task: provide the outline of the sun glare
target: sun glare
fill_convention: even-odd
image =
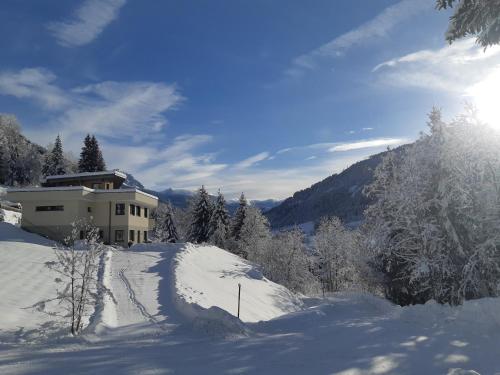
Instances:
[[[493,73],[489,75],[483,80],[474,85],[467,90],[467,96],[471,96],[472,103],[477,107],[479,118],[491,126],[496,128],[500,128],[500,68],[497,68]]]

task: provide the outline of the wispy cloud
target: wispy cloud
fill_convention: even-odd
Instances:
[[[74,13],[70,19],[51,23],[47,25],[47,27],[59,44],[65,47],[75,47],[84,45],[89,43],[96,39],[103,30],[114,20],[118,17],[119,11],[125,4],[127,0],[85,0],[81,5]]]
[[[422,12],[433,8],[434,0],[404,0],[388,7],[372,19],[356,28],[349,31],[339,36],[317,48],[305,54],[299,56],[292,60],[292,66],[284,72],[291,76],[299,76],[306,70],[313,69],[317,67],[319,59],[337,57],[345,54],[347,50],[357,45],[363,44],[381,37],[385,37],[394,27],[408,19]]]
[[[47,70],[39,68],[29,68],[16,71],[8,71],[0,73],[0,93],[2,94],[14,96],[18,98],[29,99],[34,101],[46,109],[55,110],[62,108],[68,105],[68,99],[63,91],[52,83],[56,80],[56,76]]]
[[[408,142],[408,139],[402,138],[382,138],[380,139],[365,140],[339,144],[328,149],[328,151],[333,152],[349,151],[370,148],[385,146],[385,147],[392,146],[400,145]]]
[[[265,160],[269,158],[270,156],[269,152],[262,152],[243,160],[236,164],[236,168],[241,169],[248,168],[253,166],[260,162]]]
[[[57,85],[57,77],[50,71],[40,68],[31,68],[18,71],[9,71],[0,73],[0,93],[31,100],[42,108],[51,111],[51,126],[55,128],[62,133],[78,134],[84,132],[89,132],[111,138],[137,140],[146,138],[150,134],[158,133],[167,122],[164,113],[175,108],[183,99],[175,85],[151,82],[113,82],[109,81],[83,87],[65,89]]]
[[[383,62],[373,68],[373,72],[377,74],[379,84],[403,87],[411,87],[460,93],[464,92],[466,88],[482,79],[500,64],[500,47],[492,47],[485,51],[470,38],[433,50],[421,50]]]
[[[364,127],[363,126],[362,131],[371,131],[375,129],[372,127]]]

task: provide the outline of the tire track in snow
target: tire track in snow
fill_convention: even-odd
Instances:
[[[119,276],[126,288],[129,296],[130,301],[136,306],[139,311],[144,318],[154,324],[158,325],[161,329],[165,329],[160,324],[155,317],[148,312],[144,305],[137,300],[135,293],[128,279],[125,275],[125,270],[123,267],[119,272]]]

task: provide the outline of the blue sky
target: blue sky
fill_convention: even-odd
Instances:
[[[473,86],[486,78],[500,62],[498,49],[490,49],[485,53],[468,39],[449,46],[443,41],[449,13],[434,10],[434,0],[327,0],[304,1],[290,0],[176,0],[154,1],[132,0],[3,0],[0,10],[0,112],[16,114],[26,135],[45,146],[61,133],[65,150],[78,155],[82,139],[87,132],[94,133],[100,141],[109,168],[118,168],[131,172],[148,187],[159,189],[170,187],[193,189],[204,183],[212,193],[220,188],[231,199],[244,190],[250,198],[284,198],[373,153],[415,139],[426,126],[426,115],[433,106],[442,107],[447,117],[458,113]]]

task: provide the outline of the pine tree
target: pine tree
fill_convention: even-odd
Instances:
[[[104,171],[106,167],[98,142],[94,135],[90,136],[88,133],[84,140],[84,145],[81,152],[80,157],[78,164],[79,172],[95,172]]]
[[[237,241],[240,239],[241,229],[244,223],[245,217],[246,217],[247,205],[248,207],[247,201],[244,195],[244,193],[242,193],[239,199],[239,206],[235,213],[231,233],[232,238]]]
[[[47,154],[45,160],[44,164],[42,168],[42,172],[44,176],[53,175],[62,175],[66,173],[66,162],[63,155],[62,143],[59,135],[55,139],[55,144],[51,152]]]
[[[446,34],[446,38],[449,43],[461,38],[471,35],[477,35],[477,43],[484,47],[491,46],[500,43],[500,7],[498,1],[488,0],[478,0],[474,1],[468,0],[436,0],[436,8],[440,10],[450,8],[456,5],[454,14],[451,16],[449,26]]]
[[[106,167],[104,159],[97,140],[93,134],[92,139],[91,137],[92,151],[94,163],[93,167],[95,172],[103,171],[107,168]]]
[[[203,185],[199,190],[199,191],[191,213],[191,224],[189,236],[189,241],[196,243],[202,243],[208,241],[210,233],[210,222],[213,210],[209,195]]]
[[[229,233],[229,216],[226,207],[226,203],[224,197],[220,191],[219,191],[216,203],[211,217],[209,234],[210,242],[216,246],[222,248],[226,247],[227,238]]]
[[[80,158],[78,164],[79,173],[80,172],[92,172],[91,149],[92,145],[91,144],[91,138],[89,134],[88,133],[84,140],[84,145],[80,154]]]
[[[173,210],[170,204],[161,204],[157,209],[154,214],[155,224],[153,230],[153,235],[155,239],[161,242],[166,242],[173,243],[177,242],[179,238],[176,227],[174,221],[173,214]]]

